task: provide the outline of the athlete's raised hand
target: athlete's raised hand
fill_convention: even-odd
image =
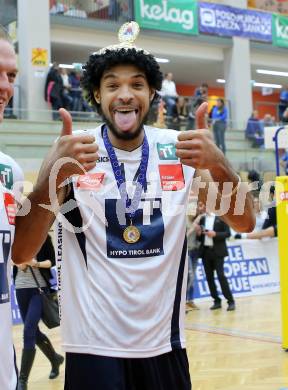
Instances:
[[[206,122],[208,104],[205,102],[196,110],[196,122],[198,126],[197,130],[184,131],[179,134],[177,143],[176,144],[176,154],[180,159],[181,163],[199,169],[209,169],[215,167],[215,165],[224,160],[224,156],[222,152],[215,144],[209,130],[205,128]]]
[[[59,113],[63,122],[61,134],[58,140],[57,154],[59,154],[58,158],[68,157],[73,159],[80,163],[83,168],[88,171],[95,167],[98,156],[97,152],[98,150],[98,146],[95,142],[94,136],[88,134],[72,135],[72,119],[70,113],[63,108],[60,108]],[[64,170],[64,174],[66,178],[76,174],[83,173],[80,167],[73,163],[66,166]]]
[[[196,128],[199,129],[206,129],[207,127],[207,120],[208,108],[208,104],[207,102],[203,102],[198,108],[195,113],[195,118]]]
[[[52,170],[56,163],[59,163],[59,168],[56,180],[57,187],[68,178],[75,175],[83,174],[95,167],[98,156],[97,152],[98,150],[98,146],[95,142],[94,136],[87,134],[72,135],[72,119],[70,113],[63,108],[58,110],[63,122],[62,129],[59,137],[44,160],[40,173],[43,177],[43,180],[47,180]]]

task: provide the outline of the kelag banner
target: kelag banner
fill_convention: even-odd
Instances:
[[[197,2],[193,0],[134,0],[135,18],[139,25],[144,28],[151,29],[194,35],[198,34],[198,25]]]
[[[274,45],[284,47],[288,47],[288,17],[280,15],[281,14],[274,14],[273,17],[272,29],[273,43]]]
[[[236,8],[228,6],[223,6],[219,4],[205,3],[199,3],[199,31],[202,33],[207,33],[224,36],[234,36],[245,37],[251,39],[264,41],[268,42],[272,42],[272,14],[268,13],[244,9]]]
[[[229,284],[232,291],[235,296],[248,296],[279,292],[280,291],[279,272],[278,243],[277,238],[263,240],[252,240],[247,239],[243,240],[227,241],[229,255],[224,264],[224,272],[228,279]],[[196,276],[194,286],[194,298],[211,298],[202,261],[200,259],[196,272]],[[219,281],[216,278],[217,291],[221,292]]]

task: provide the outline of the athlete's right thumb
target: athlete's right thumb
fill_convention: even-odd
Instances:
[[[59,113],[61,117],[63,123],[61,133],[60,135],[61,137],[67,135],[72,135],[72,118],[70,114],[66,109],[62,108],[60,108],[59,111]]]

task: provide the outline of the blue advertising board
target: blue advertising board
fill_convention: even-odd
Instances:
[[[199,26],[199,32],[223,36],[238,36],[261,41],[272,42],[272,14],[264,12],[237,8],[229,6],[225,6],[218,4],[199,2],[199,18],[198,22]]]

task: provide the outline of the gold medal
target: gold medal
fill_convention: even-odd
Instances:
[[[132,244],[137,243],[140,238],[140,232],[138,228],[132,225],[126,227],[123,233],[123,237],[126,243]]]

